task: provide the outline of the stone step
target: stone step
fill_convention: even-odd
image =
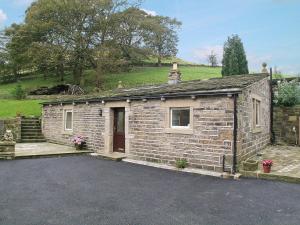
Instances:
[[[39,124],[42,122],[38,121],[21,121],[21,124]]]
[[[21,133],[21,135],[32,134],[42,133],[42,131],[40,130],[22,130]]]
[[[37,129],[35,130],[31,130],[33,129],[29,130],[23,130],[21,131],[21,135],[24,134],[24,135],[29,134],[33,134],[42,133],[42,131]]]
[[[35,143],[42,142],[46,142],[46,139],[22,139],[21,142],[24,143]]]
[[[22,139],[35,138],[43,138],[45,137],[41,134],[32,134],[30,135],[22,135]]]
[[[34,125],[30,124],[32,125],[21,125],[21,128],[39,128],[42,126],[40,125]]]

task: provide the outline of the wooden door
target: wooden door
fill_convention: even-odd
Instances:
[[[114,131],[113,138],[113,151],[116,152],[120,152],[125,153],[125,108],[117,108],[115,109],[114,110],[114,120],[113,133]]]

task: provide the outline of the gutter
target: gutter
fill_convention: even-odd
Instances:
[[[237,100],[238,94],[236,94],[233,96],[234,106],[234,115],[233,132],[233,159],[232,172],[234,175],[237,171],[237,132],[238,128],[237,107]]]
[[[234,88],[230,89],[211,90],[207,91],[193,91],[189,92],[173,93],[168,93],[153,95],[136,96],[132,95],[133,96],[119,96],[92,98],[83,99],[75,100],[55,101],[45,102],[39,103],[43,105],[51,104],[55,105],[62,104],[83,103],[90,102],[90,103],[94,102],[111,101],[118,101],[123,100],[125,101],[129,99],[132,100],[141,100],[146,99],[148,100],[166,98],[172,98],[198,96],[212,96],[229,95],[233,95],[239,93],[241,93],[241,89],[237,88]]]

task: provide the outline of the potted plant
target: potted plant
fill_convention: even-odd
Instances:
[[[242,162],[244,172],[245,171],[256,171],[258,168],[258,161],[256,160],[249,159],[247,160]]]
[[[85,142],[85,140],[82,136],[78,135],[74,137],[73,137],[72,141],[74,144],[76,149],[78,150],[82,150],[84,146]]]
[[[273,165],[273,161],[271,160],[263,160],[263,163],[262,161],[264,173],[270,173],[272,165]]]

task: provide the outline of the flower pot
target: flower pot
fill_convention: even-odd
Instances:
[[[271,166],[263,166],[264,173],[270,173],[271,171]]]
[[[258,168],[258,161],[254,160],[246,160],[248,161],[243,161],[242,163],[244,172],[245,171],[256,171]]]
[[[83,148],[83,144],[75,144],[76,151],[77,150],[82,150]]]

